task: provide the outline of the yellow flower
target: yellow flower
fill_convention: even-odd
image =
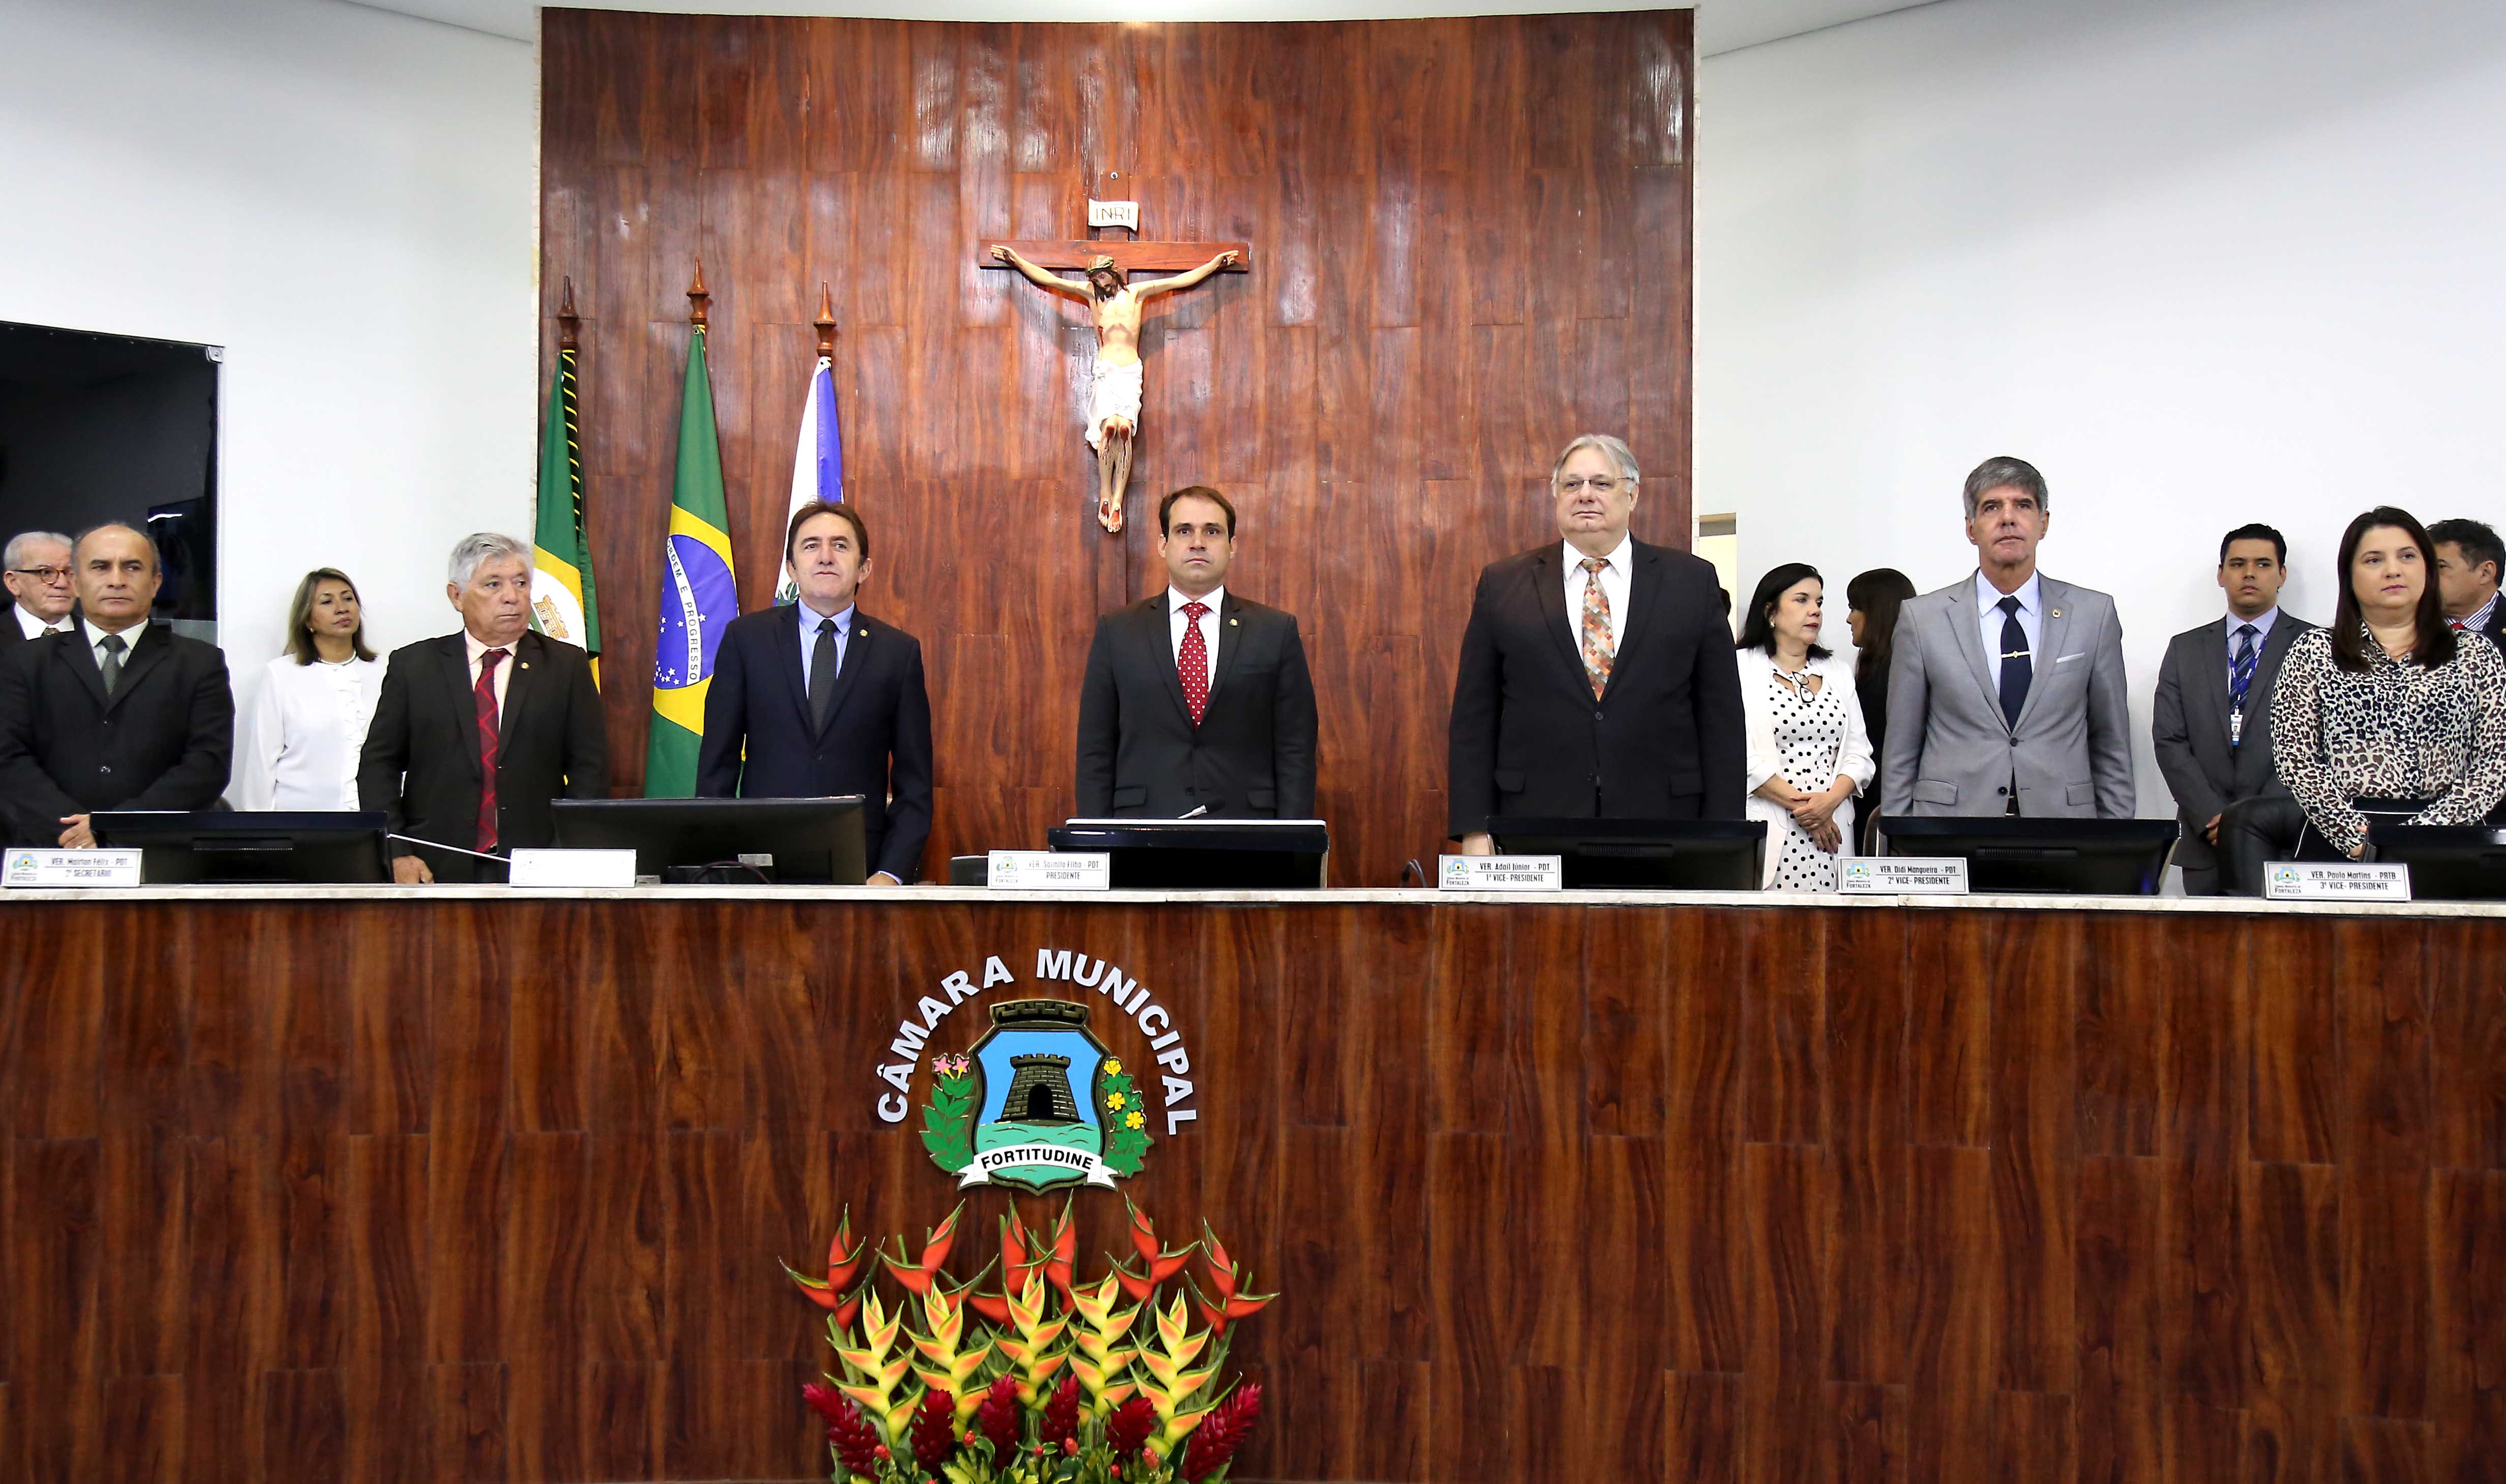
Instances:
[[[1113,1110],[1119,1110],[1125,1107],[1127,1100],[1123,1094],[1119,1093],[1108,1094],[1105,1100],[1106,1107]]]
[[[1119,1075],[1123,1069],[1121,1061],[1117,1058],[1107,1058],[1103,1064],[1103,1071],[1109,1075]]]
[[[1141,1113],[1134,1111],[1127,1115],[1124,1121],[1125,1127],[1134,1130],[1140,1129],[1144,1123],[1144,1118]]]

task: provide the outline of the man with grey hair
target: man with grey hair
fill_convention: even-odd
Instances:
[[[1904,603],[1893,640],[1882,795],[1910,816],[2131,817],[2135,807],[2125,667],[2116,606],[2109,595],[2039,576],[2036,550],[2050,523],[2050,497],[2043,476],[2023,459],[1988,458],[1967,477],[1962,495],[1967,538],[1979,550],[1979,569],[1958,583]]]
[[[5,566],[5,583],[13,599],[10,623],[0,623],[0,651],[35,637],[69,630],[75,595],[70,538],[57,532],[27,531],[9,540],[0,566]]]
[[[1492,817],[1694,819],[1743,817],[1746,742],[1737,664],[1714,569],[1686,551],[1637,542],[1629,534],[1641,477],[1632,450],[1619,438],[1590,433],[1569,442],[1552,467],[1551,493],[1560,541],[1494,562],[1482,572],[1461,645],[1449,741],[1450,828],[1467,854],[1492,854]]]
[[[358,784],[363,808],[387,813],[392,831],[451,849],[392,841],[394,877],[399,883],[505,880],[503,858],[514,848],[546,847],[554,842],[553,797],[597,798],[608,793],[605,724],[588,657],[582,650],[530,631],[530,548],[509,536],[478,532],[455,545],[448,566],[447,598],[463,618],[462,632],[403,647],[391,654],[360,762]]]

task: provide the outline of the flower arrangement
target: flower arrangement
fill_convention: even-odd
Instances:
[[[960,1284],[948,1271],[963,1206],[928,1233],[918,1255],[898,1235],[893,1252],[853,1241],[847,1212],[830,1248],[825,1279],[784,1270],[827,1313],[827,1333],[841,1371],[804,1388],[804,1399],[825,1424],[836,1484],[1222,1484],[1261,1413],[1259,1385],[1220,1386],[1231,1325],[1257,1313],[1277,1295],[1245,1292],[1244,1278],[1213,1234],[1172,1251],[1126,1197],[1133,1259],[1113,1260],[1100,1279],[1079,1282],[1074,1263],[1076,1233],[1067,1202],[1050,1229],[1026,1227],[1014,1206],[1000,1223],[999,1289],[979,1290],[994,1262]],[[903,1293],[891,1308],[877,1289],[882,1274]]]

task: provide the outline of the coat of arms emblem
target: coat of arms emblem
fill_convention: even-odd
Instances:
[[[1130,1077],[1089,1029],[1090,1006],[1062,1001],[1029,999],[990,1005],[990,1025],[968,1052],[935,1059],[932,1094],[923,1111],[923,1143],[940,1169],[959,1176],[960,1186],[996,1183],[1035,1193],[1081,1183],[1110,1187],[1116,1178],[1136,1174],[1150,1143],[1145,1109]]]

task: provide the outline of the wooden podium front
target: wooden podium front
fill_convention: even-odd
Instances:
[[[848,1205],[858,1230],[921,1232],[960,1198],[906,1121],[881,1116],[901,1023],[953,972],[1014,972],[992,998],[1054,992],[1095,1002],[1108,1045],[1158,1080],[1143,1028],[1091,989],[1035,980],[1040,952],[1114,966],[1164,1007],[1190,1068],[1129,1193],[1171,1233],[1212,1225],[1276,1303],[1242,1330],[1234,1360],[1267,1383],[1271,1407],[1238,1478],[1306,1481],[2476,1479],[2506,1454],[2506,918],[2488,909],[2225,909],[2130,903],[1767,905],[1765,900],[1472,901],[1413,893],[1013,901],[967,892],[639,892],[622,897],[376,889],[305,896],[169,892],[0,904],[0,1480],[806,1480],[828,1466],[796,1394],[826,1359],[818,1322],[775,1263],[809,1264]],[[1118,1197],[1080,1190],[1082,1274],[1121,1248]],[[972,999],[928,1032],[929,1052],[964,1049],[981,1010]],[[979,1187],[967,1199],[982,1253],[1007,1196]]]

